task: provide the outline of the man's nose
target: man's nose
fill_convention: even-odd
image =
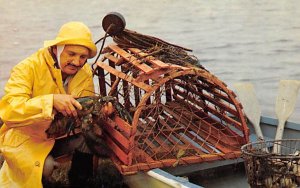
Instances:
[[[81,65],[80,60],[80,58],[74,58],[72,61],[73,64],[77,66],[80,66]]]

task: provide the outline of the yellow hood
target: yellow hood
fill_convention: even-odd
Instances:
[[[56,45],[79,45],[87,47],[90,51],[90,53],[89,58],[90,58],[94,57],[97,53],[97,48],[92,39],[92,35],[88,27],[84,24],[80,22],[68,22],[61,27],[57,36],[54,40],[44,41],[44,46],[45,48]]]

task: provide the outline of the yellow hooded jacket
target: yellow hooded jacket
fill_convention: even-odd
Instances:
[[[94,87],[92,77],[92,72],[89,65],[87,64],[77,72],[78,73],[69,80],[67,91],[65,91],[62,80],[61,70],[55,68],[53,59],[47,48],[43,48],[20,63],[13,68],[10,79],[5,87],[5,94],[0,103],[0,116],[5,123],[0,130],[0,150],[5,159],[5,161],[0,171],[0,188],[15,188],[19,187],[26,188],[37,188],[42,187],[42,174],[44,161],[54,145],[55,140],[47,138],[45,131],[49,126],[54,116],[53,107],[53,94],[71,94],[79,97],[86,96],[90,96],[94,94]]]

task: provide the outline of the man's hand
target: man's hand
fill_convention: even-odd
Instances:
[[[56,110],[61,113],[65,116],[70,116],[77,117],[77,109],[81,110],[82,108],[81,104],[77,101],[75,99],[72,95],[62,94],[54,94],[53,97],[53,105]]]

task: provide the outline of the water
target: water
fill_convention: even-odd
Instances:
[[[120,0],[108,1],[92,0],[88,1],[82,0],[67,0],[63,1],[55,0],[48,1],[38,0],[25,1],[21,0],[10,1],[6,0],[0,0],[0,7],[0,89],[0,97],[4,94],[3,88],[9,76],[10,69],[21,60],[34,52],[43,45],[43,41],[54,38],[60,26],[67,21],[76,20],[85,22],[91,29],[96,40],[103,36],[101,24],[102,19],[108,12],[115,11],[122,13],[127,21],[127,28],[145,34],[152,35],[173,43],[193,49],[193,54],[200,59],[201,64],[222,80],[232,89],[235,82],[248,81],[253,83],[262,108],[263,115],[276,116],[274,111],[279,79],[299,79],[300,75],[300,18],[300,11],[296,8],[300,6],[300,1],[294,0],[278,1],[256,0],[214,0],[210,1],[194,0],[185,1],[163,0]],[[295,111],[290,119],[292,121],[300,121],[300,97],[298,97]]]

